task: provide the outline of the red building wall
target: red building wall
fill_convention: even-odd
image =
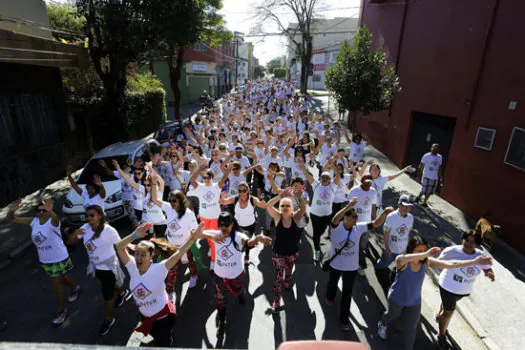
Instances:
[[[234,62],[235,58],[234,43],[225,43],[221,46],[212,46],[208,43],[206,51],[201,51],[195,50],[191,48],[186,49],[184,55],[184,62],[192,61],[213,62],[220,66],[226,62]]]
[[[414,111],[456,118],[456,126],[445,174],[443,197],[474,217],[491,212],[490,221],[504,226],[503,239],[525,253],[525,239],[521,238],[521,213],[525,206],[525,172],[503,163],[512,130],[516,126],[525,128],[525,68],[523,64],[525,53],[522,36],[525,31],[525,21],[520,17],[525,11],[525,2],[489,0],[423,0],[400,5],[396,4],[373,5],[364,0],[361,21],[374,33],[374,46],[382,45],[396,67],[403,90],[395,97],[390,112],[376,113],[360,119],[358,128],[368,134],[373,143],[400,166],[404,166],[407,158]],[[492,151],[486,151],[473,147],[474,141],[479,126],[497,129]],[[510,100],[518,101],[517,111],[508,111]]]

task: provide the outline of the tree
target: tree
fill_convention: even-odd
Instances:
[[[59,40],[64,40],[68,42],[84,42],[83,30],[85,23],[85,18],[77,16],[77,11],[74,5],[67,3],[63,5],[58,5],[50,3],[46,3],[46,9],[48,14],[50,25],[54,30],[53,35],[54,39]]]
[[[256,17],[261,23],[270,20],[274,22],[278,25],[280,31],[288,37],[295,47],[296,55],[300,58],[301,62],[300,90],[303,94],[307,94],[308,80],[308,68],[312,59],[313,43],[312,28],[316,14],[315,12],[321,4],[321,0],[264,0],[266,1],[255,9],[257,13]],[[296,23],[287,27],[284,26],[283,19],[279,16],[284,12],[292,12]]]
[[[254,69],[254,77],[255,79],[260,78],[264,78],[265,74],[265,68],[262,66],[256,66]]]
[[[338,104],[353,114],[352,122],[347,121],[352,132],[356,132],[356,123],[358,112],[365,114],[388,109],[394,96],[400,89],[399,81],[394,71],[394,67],[388,62],[382,49],[371,51],[372,35],[365,27],[361,27],[353,40],[352,44],[345,41],[336,59],[336,64],[331,66],[325,73],[327,88],[332,91]]]
[[[286,68],[282,67],[278,67],[280,68],[274,68],[273,73],[275,77],[276,78],[280,78],[282,79],[286,77]]]
[[[274,69],[277,68],[281,67],[281,61],[279,58],[275,58],[275,59],[270,60],[267,65],[268,71],[271,75],[272,74]]]
[[[225,28],[225,23],[222,17],[218,12],[222,7],[222,2],[218,0],[188,0],[166,1],[157,1],[150,9],[150,13],[154,27],[155,34],[158,38],[156,49],[157,57],[166,59],[170,75],[170,85],[174,94],[175,104],[175,118],[179,120],[181,116],[180,109],[180,92],[179,83],[181,76],[184,55],[186,48],[200,41],[209,42],[211,46],[221,44],[234,38],[232,33]]]
[[[126,86],[128,69],[130,64],[140,60],[141,56],[152,45],[153,39],[151,30],[152,26],[149,16],[145,15],[155,0],[77,0],[78,17],[85,17],[84,33],[87,35],[89,51],[93,65],[103,84],[104,88],[105,113],[108,130],[111,130],[114,141],[126,139],[124,120],[120,114],[120,106],[123,99]]]

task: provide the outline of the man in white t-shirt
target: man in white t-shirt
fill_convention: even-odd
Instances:
[[[358,203],[354,206],[358,214],[358,222],[369,222],[375,220],[376,214],[378,197],[377,192],[372,186],[372,175],[364,175],[361,179],[361,184],[358,188],[357,186],[351,189],[348,194],[348,198],[352,198],[356,197],[359,199]],[[366,251],[368,247],[369,233],[365,233],[361,238],[360,243],[360,254],[359,258],[361,269],[357,272],[363,277],[366,266]]]
[[[431,152],[427,153],[422,157],[418,170],[417,181],[423,185],[420,193],[417,198],[417,203],[424,194],[425,196],[423,206],[428,206],[428,201],[431,194],[434,194],[437,188],[438,184],[443,185],[442,156],[439,152],[440,148],[439,144],[433,144],[431,148]]]
[[[439,324],[439,331],[438,338],[439,342],[444,342],[447,329],[454,312],[457,302],[466,296],[470,295],[475,281],[478,275],[483,272],[485,276],[493,281],[495,280],[494,272],[490,266],[472,266],[465,268],[447,269],[443,269],[439,277],[440,294],[442,302],[438,313],[436,317]],[[462,235],[462,244],[446,248],[441,253],[438,259],[443,260],[470,260],[478,257],[484,255],[482,251],[478,249],[482,241],[481,234],[476,234],[474,230],[467,230]]]
[[[410,199],[410,196],[405,194],[401,196],[398,202],[398,209],[391,213],[387,216],[383,228],[384,241],[385,243],[385,248],[375,267],[376,270],[388,268],[390,264],[394,261],[397,256],[405,251],[407,246],[411,230],[413,226],[414,218],[410,212],[413,205]]]

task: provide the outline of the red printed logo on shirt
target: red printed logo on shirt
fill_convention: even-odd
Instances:
[[[142,300],[149,296],[152,292],[147,289],[142,283],[139,283],[132,291],[135,297]]]

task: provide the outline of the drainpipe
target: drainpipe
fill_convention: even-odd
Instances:
[[[484,72],[486,63],[486,58],[492,39],[493,33],[493,29],[500,3],[500,0],[495,0],[494,4],[491,18],[485,39],[483,50],[479,66],[471,99],[464,102],[469,103],[469,107],[466,119],[465,126],[465,130],[468,130],[470,125],[471,119],[474,112],[478,93],[479,89],[480,82]]]
[[[401,24],[401,28],[399,37],[397,50],[395,64],[395,74],[399,73],[398,72],[399,64],[401,55],[402,47],[404,36],[405,28],[406,24],[406,20],[408,9],[409,0],[405,0],[405,1],[402,20]],[[389,121],[392,114],[392,108],[394,101],[393,99],[392,101],[388,113]]]

